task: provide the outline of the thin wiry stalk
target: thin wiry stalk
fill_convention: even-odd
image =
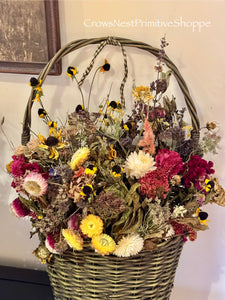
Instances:
[[[98,67],[95,72],[93,77],[92,80],[89,91],[88,101],[87,110],[89,111],[90,98],[93,85],[94,81],[95,78],[97,73],[101,68],[102,67]]]
[[[84,98],[84,96],[81,88],[75,75],[74,77],[76,82],[81,95],[83,107],[85,107]]]

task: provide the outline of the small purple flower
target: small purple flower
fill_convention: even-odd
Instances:
[[[202,206],[204,205],[205,201],[205,195],[203,194],[197,194],[193,196],[196,196],[196,199],[199,205]]]

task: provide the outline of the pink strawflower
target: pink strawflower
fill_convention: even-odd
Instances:
[[[20,217],[20,218],[23,217],[28,216],[31,212],[21,201],[19,198],[16,198],[10,205],[11,210],[15,216]]]
[[[55,242],[54,238],[52,234],[49,234],[46,239],[45,242],[45,247],[52,253],[56,254],[58,253],[55,249]]]
[[[142,149],[145,153],[149,153],[150,155],[154,155],[155,153],[154,136],[154,134],[150,124],[146,117],[144,124],[144,134],[143,132],[144,139],[139,141],[138,145],[139,147],[143,147],[143,149]]]
[[[32,196],[39,197],[45,194],[47,190],[48,186],[47,182],[46,181],[42,176],[42,175],[37,173],[31,172],[25,177],[23,187],[27,193],[31,195]]]
[[[202,190],[202,186],[205,182],[205,179],[209,178],[209,175],[214,173],[215,171],[216,170],[212,169],[214,163],[210,161],[208,162],[197,155],[193,155],[190,159],[184,166],[183,171],[184,175],[183,178],[185,186],[188,188],[193,184],[198,190]]]
[[[168,174],[168,178],[171,179],[173,176],[178,174],[181,170],[183,166],[182,158],[181,157],[179,153],[171,150],[165,149],[160,149],[157,154],[155,158],[157,168],[158,167],[163,167],[163,169],[165,169]]]
[[[78,231],[79,229],[79,222],[81,218],[80,214],[76,214],[72,215],[68,221],[68,227],[69,229],[73,229],[74,231]]]
[[[139,179],[139,183],[141,184],[140,189],[141,193],[146,195],[149,198],[155,199],[157,197],[156,196],[165,198],[165,193],[169,191],[170,190],[169,185],[167,172],[165,169],[161,168],[156,168],[158,169],[149,172],[145,174],[145,176]]]

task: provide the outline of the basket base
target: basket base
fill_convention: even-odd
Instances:
[[[179,259],[183,246],[183,238],[177,237],[159,245],[158,249],[151,251],[143,251],[139,254],[135,256],[127,258],[120,258],[113,256],[100,256],[92,251],[87,250],[79,252],[67,252],[64,256],[54,255],[54,264],[48,266],[48,272],[54,295],[56,300],[92,300],[90,299],[101,300],[117,299],[126,300],[169,300],[173,285],[175,274]]]

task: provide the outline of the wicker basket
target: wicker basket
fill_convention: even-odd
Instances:
[[[55,299],[96,299],[100,300],[107,299],[120,299],[124,300],[133,299],[137,300],[140,299],[164,300],[169,299],[173,285],[174,278],[179,258],[183,245],[183,240],[180,236],[159,244],[156,250],[150,251],[143,251],[137,256],[126,258],[120,258],[113,256],[101,256],[90,250],[86,250],[79,252],[67,252],[62,256],[54,255],[53,263],[48,265],[48,271],[51,283],[54,291]],[[94,65],[95,58],[107,44],[119,46],[122,52],[124,60],[124,77],[120,86],[121,102],[124,105],[123,89],[128,75],[127,61],[125,47],[134,47],[146,51],[158,57],[161,51],[147,44],[122,38],[117,38],[105,37],[107,38],[86,39],[75,41],[68,44],[56,53],[40,74],[38,79],[43,83],[53,65],[68,53],[88,45],[99,44],[92,60],[82,77],[79,84],[81,86]],[[166,55],[164,59],[167,66],[172,70],[182,92],[192,121],[192,136],[195,135],[195,139],[199,137],[199,121],[195,106],[190,95],[186,84],[177,68]],[[22,144],[26,144],[30,139],[31,115],[31,111],[33,103],[34,91],[32,90],[26,109],[24,117],[22,137]]]
[[[109,299],[123,299],[125,300],[132,299],[136,300],[141,299],[164,300],[169,299],[173,285],[176,270],[181,251],[183,247],[183,240],[180,236],[159,245],[157,249],[152,251],[143,251],[139,254],[135,256],[127,258],[119,258],[115,256],[102,256],[95,254],[92,250],[87,250],[80,252],[67,252],[64,256],[55,255],[53,264],[48,266],[48,273],[56,300],[74,299],[78,300],[83,299],[87,300],[92,299],[104,300]]]

